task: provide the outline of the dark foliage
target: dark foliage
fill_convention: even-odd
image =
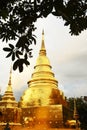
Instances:
[[[79,116],[79,120],[81,123],[81,129],[83,130],[87,130],[87,101],[84,100],[84,97],[79,97],[81,98],[76,98],[76,103],[77,111]],[[74,98],[69,98],[68,101],[71,109],[73,110],[74,108]]]
[[[12,61],[14,61],[14,65],[13,69],[15,70],[18,66],[20,72],[23,71],[23,64],[28,65],[29,65],[29,58],[33,57],[32,56],[32,49],[30,49],[30,45],[33,43],[36,44],[36,38],[33,34],[36,28],[34,24],[37,20],[39,18],[47,17],[50,14],[54,15],[54,16],[62,18],[65,22],[64,26],[69,26],[71,35],[79,35],[79,33],[87,28],[87,0],[20,0],[0,0],[0,39],[7,42],[11,40],[15,40],[16,41],[15,45],[9,44],[9,47],[4,48],[5,51],[9,52],[7,56],[8,57],[12,57]],[[20,63],[19,65],[19,61],[21,61]]]
[[[2,99],[2,95],[0,95],[0,102]]]

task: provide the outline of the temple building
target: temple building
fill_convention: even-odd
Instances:
[[[20,101],[17,103],[13,94],[11,80],[11,76],[12,72],[11,70],[10,75],[8,85],[4,95],[3,96],[1,101],[0,102],[0,112],[2,112],[3,117],[0,121],[7,122],[5,121],[20,123],[26,127],[39,128],[55,128],[64,127],[65,123],[69,117],[70,115],[68,105],[65,97],[63,93],[59,88],[58,85],[58,81],[55,77],[54,73],[52,71],[52,67],[50,64],[49,58],[47,57],[45,45],[44,40],[44,30],[42,33],[42,40],[38,58],[37,58],[33,73],[32,72],[31,78],[28,82],[28,86],[21,97],[20,96]],[[8,120],[5,120],[5,116],[6,118]],[[11,114],[8,114],[9,113]]]

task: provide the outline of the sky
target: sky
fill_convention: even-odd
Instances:
[[[37,57],[38,57],[41,44],[42,32],[43,28],[44,29],[44,33],[45,45],[47,53],[47,55],[50,61],[51,67],[52,65],[52,70],[55,75],[55,77],[58,81],[58,88],[63,91],[65,96],[68,97],[74,97],[87,96],[87,30],[83,31],[79,36],[71,36],[71,34],[69,32],[69,27],[65,26],[64,25],[64,21],[51,15],[50,15],[45,19],[39,19],[36,23],[37,30],[36,30],[34,34],[37,36],[36,41],[37,39],[37,43],[36,45],[32,45],[33,51],[33,58],[30,59],[30,66],[26,67],[25,65],[24,67],[24,71],[21,73],[18,72],[20,71],[13,71],[12,74],[12,85],[14,94],[17,100],[19,100],[22,95],[24,90],[28,87],[27,83],[31,78],[31,73],[32,75],[34,69],[33,68],[36,62]],[[12,63],[10,58],[5,58],[7,53],[2,50],[5,45],[6,47],[8,43],[4,43],[0,40],[0,45],[1,43],[0,50],[0,84],[1,94],[5,94],[4,93],[8,84],[10,68],[11,68],[11,63]],[[14,43],[14,41],[10,41],[9,43]]]

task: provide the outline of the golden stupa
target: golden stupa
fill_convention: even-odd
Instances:
[[[20,123],[20,113],[21,111],[19,107],[18,109],[18,103],[15,99],[12,88],[12,80],[11,82],[12,76],[12,69],[11,67],[10,74],[8,84],[5,92],[4,95],[3,95],[1,100],[0,101],[0,111],[1,115],[0,120],[0,127],[6,124],[6,122],[9,122],[11,124],[12,122],[14,126],[15,123]]]
[[[64,114],[65,111],[64,108],[67,108],[67,103],[64,96],[63,92],[60,91],[58,87],[58,82],[55,78],[53,71],[52,73],[52,68],[50,64],[50,62],[46,54],[46,51],[44,41],[44,30],[42,33],[42,39],[41,48],[39,52],[39,55],[36,61],[36,65],[34,67],[34,71],[32,74],[31,78],[28,82],[28,87],[24,92],[20,99],[19,104],[19,106],[22,110],[22,118],[21,122],[23,122],[29,126],[35,127],[39,127],[41,128],[42,126],[47,127],[63,127],[65,118],[66,118]]]
[[[2,97],[2,100],[0,102],[0,108],[13,108],[18,106],[18,103],[17,103],[13,94],[12,85],[11,80],[12,70],[11,68],[10,73],[8,85],[4,94]]]
[[[53,72],[52,72],[49,60],[47,56],[46,57],[46,53],[44,41],[44,31],[42,34],[42,42],[41,47],[38,58],[37,59],[36,64],[34,68],[34,72],[33,73],[30,81],[28,81],[28,89],[24,92],[23,96],[22,96],[20,101],[21,107],[34,106],[47,106],[45,105],[55,104],[55,101],[51,101],[56,99],[53,98],[55,97],[51,98],[52,94],[52,91],[55,90],[55,91],[57,90],[59,94],[58,87],[58,83],[54,76]]]

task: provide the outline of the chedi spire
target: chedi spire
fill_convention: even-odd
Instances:
[[[11,66],[10,72],[9,81],[8,82],[7,91],[12,91],[12,82],[11,84],[12,80],[11,82],[12,78],[12,68]]]
[[[46,52],[44,40],[44,29],[42,32],[42,39],[41,48],[39,54],[42,55],[46,55]]]

